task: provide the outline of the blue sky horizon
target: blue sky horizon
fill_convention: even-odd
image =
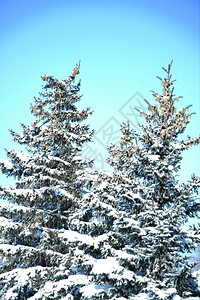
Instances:
[[[22,150],[20,146],[13,142],[8,129],[21,132],[20,123],[31,124],[30,103],[34,103],[34,96],[38,97],[42,82],[40,76],[46,74],[52,75],[61,79],[68,76],[77,63],[81,60],[80,74],[82,99],[79,107],[90,107],[95,112],[88,120],[91,129],[95,130],[94,142],[85,150],[85,154],[96,160],[96,168],[106,169],[105,161],[107,156],[106,145],[119,141],[119,132],[120,124],[130,118],[133,128],[137,130],[138,116],[130,110],[135,106],[145,109],[144,97],[150,102],[155,102],[149,90],[161,91],[161,85],[156,76],[164,77],[164,73],[161,66],[166,67],[173,58],[172,70],[173,78],[178,79],[175,83],[175,94],[184,98],[177,104],[178,108],[192,104],[191,112],[197,112],[192,118],[185,134],[194,137],[200,134],[200,20],[200,6],[198,0],[187,1],[171,0],[166,3],[159,1],[136,1],[132,0],[118,1],[66,1],[62,0],[54,1],[34,1],[1,1],[0,6],[0,57],[1,107],[0,114],[1,136],[0,158],[6,159],[6,154],[4,148]],[[183,155],[182,168],[180,172],[180,181],[189,180],[192,173],[200,174],[200,163],[199,146],[194,146]],[[0,185],[7,185],[14,183],[0,173]]]

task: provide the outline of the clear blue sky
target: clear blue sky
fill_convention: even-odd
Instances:
[[[117,141],[119,136],[117,132],[120,124],[130,117],[130,109],[134,106],[141,106],[140,94],[151,102],[153,98],[149,90],[161,91],[160,81],[156,79],[156,75],[163,76],[162,66],[166,67],[173,58],[173,75],[178,80],[175,86],[175,95],[184,97],[178,107],[193,104],[192,111],[196,111],[186,134],[193,136],[200,134],[200,26],[199,21],[200,13],[199,0],[183,0],[153,1],[143,0],[103,1],[33,0],[26,1],[18,0],[0,0],[0,85],[1,89],[0,100],[0,135],[1,139],[0,148],[0,158],[6,158],[4,148],[10,148],[20,150],[20,146],[13,142],[8,129],[12,129],[20,132],[20,122],[29,125],[32,121],[29,105],[40,90],[41,82],[40,76],[46,74],[52,75],[61,79],[69,75],[77,62],[81,59],[81,69],[80,76],[83,96],[80,107],[90,106],[95,113],[88,121],[96,131],[96,135],[90,149],[84,149],[86,153],[97,160],[96,164],[97,168],[105,167],[103,161],[107,156],[104,145]],[[183,165],[180,176],[181,180],[189,180],[191,172],[200,173],[200,148],[195,146],[184,155]],[[0,185],[5,185],[11,183],[1,174],[0,179]],[[137,118],[134,114],[132,118],[132,125],[137,126]],[[108,136],[112,129],[116,130],[113,135]]]

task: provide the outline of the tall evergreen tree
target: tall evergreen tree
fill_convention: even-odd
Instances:
[[[31,112],[36,118],[32,125],[28,127],[22,124],[23,130],[22,135],[18,134],[11,130],[12,138],[19,143],[27,145],[28,154],[18,152],[11,150],[7,150],[7,154],[11,161],[12,165],[7,166],[3,161],[1,165],[2,172],[8,175],[17,178],[16,188],[3,188],[3,196],[11,201],[31,207],[42,208],[53,210],[57,209],[62,213],[70,204],[72,197],[79,196],[83,193],[82,187],[86,184],[85,179],[81,174],[81,170],[88,166],[93,162],[80,156],[81,147],[83,143],[90,141],[93,132],[89,130],[88,126],[79,123],[88,117],[91,112],[89,108],[79,112],[74,104],[82,97],[78,95],[80,88],[80,81],[77,85],[73,84],[75,77],[79,72],[79,65],[77,65],[70,76],[66,79],[60,81],[51,76],[42,76],[42,80],[47,83],[43,86],[44,92],[40,94],[40,98],[35,99],[35,105],[31,107]],[[57,200],[55,202],[55,195]]]
[[[79,63],[67,79],[59,80],[49,75],[41,76],[44,82],[43,91],[35,101],[34,107],[31,104],[31,111],[35,118],[33,124],[28,127],[22,124],[23,134],[18,134],[11,130],[13,139],[27,148],[26,152],[17,152],[13,150],[6,150],[9,161],[0,160],[0,167],[3,173],[16,179],[16,187],[0,187],[1,197],[18,206],[2,205],[0,210],[1,222],[0,268],[2,274],[0,291],[1,299],[26,299],[35,293],[48,279],[52,281],[60,269],[61,261],[65,261],[62,268],[66,269],[70,260],[66,253],[70,256],[68,246],[59,235],[59,229],[69,229],[69,216],[79,207],[83,197],[89,191],[92,181],[91,161],[81,155],[82,145],[92,139],[93,132],[83,121],[92,113],[89,108],[79,111],[75,104],[81,99],[80,90],[80,82],[76,85],[75,78],[79,72]],[[19,269],[30,275],[30,281],[21,282]],[[14,296],[9,298],[12,290]],[[66,277],[65,272],[61,276]],[[13,280],[7,280],[11,276]]]
[[[140,289],[147,294],[149,299],[163,299],[163,294],[159,296],[161,290],[166,292],[166,299],[170,298],[177,293],[181,296],[186,296],[197,293],[191,274],[191,267],[184,254],[193,250],[199,241],[198,231],[193,227],[187,230],[185,225],[189,217],[198,217],[200,206],[197,196],[200,178],[194,175],[188,183],[178,183],[177,174],[181,167],[182,152],[191,146],[200,144],[200,136],[193,139],[189,137],[185,142],[178,137],[185,131],[192,113],[187,114],[188,107],[176,111],[175,104],[181,97],[175,97],[172,77],[170,73],[172,61],[167,70],[163,68],[167,75],[164,79],[159,78],[163,87],[161,95],[155,92],[152,93],[159,105],[148,103],[148,112],[139,111],[141,116],[145,117],[147,125],[141,125],[141,133],[131,130],[129,124],[123,124],[121,142],[119,146],[112,145],[109,149],[111,157],[108,162],[114,167],[114,174],[116,179],[112,185],[112,192],[119,195],[114,197],[114,203],[123,216],[118,231],[122,226],[124,250],[129,246],[133,255],[131,260],[126,262],[128,268],[136,273],[143,276],[143,282]],[[133,225],[133,219],[139,226],[139,232]]]

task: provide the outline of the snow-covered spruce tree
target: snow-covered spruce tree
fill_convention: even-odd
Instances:
[[[69,219],[81,204],[83,197],[89,190],[92,181],[91,170],[92,161],[83,157],[80,153],[83,143],[91,141],[93,133],[82,121],[86,119],[91,112],[89,108],[79,111],[75,105],[81,98],[79,94],[80,82],[75,85],[75,78],[79,71],[79,63],[67,79],[59,80],[51,76],[46,75],[41,77],[45,83],[42,87],[44,91],[40,95],[35,101],[35,105],[30,107],[35,120],[31,126],[22,125],[23,133],[19,134],[11,131],[14,140],[21,144],[26,146],[28,152],[24,153],[6,149],[9,161],[0,159],[0,168],[3,173],[16,179],[16,187],[0,187],[1,197],[16,205],[5,204],[0,206],[0,230],[1,234],[0,243],[0,299],[27,299],[35,294],[48,281],[58,281],[68,277],[68,270],[73,252],[74,238],[71,247],[63,238],[63,232],[70,228]],[[61,299],[64,292],[60,286],[51,299]]]
[[[200,137],[184,141],[179,138],[188,125],[191,114],[187,114],[188,107],[176,111],[175,104],[181,97],[174,97],[173,81],[170,73],[171,63],[165,71],[167,75],[163,80],[159,78],[163,87],[162,94],[152,93],[159,105],[152,105],[148,103],[148,113],[142,112],[139,113],[146,118],[147,126],[141,125],[141,133],[133,131],[128,124],[123,124],[121,128],[122,133],[120,145],[111,145],[109,149],[110,157],[108,161],[114,168],[113,173],[102,173],[99,177],[100,182],[94,190],[95,194],[90,197],[94,207],[100,206],[96,217],[98,230],[101,222],[103,231],[101,243],[102,247],[99,251],[99,259],[86,261],[83,256],[79,261],[79,265],[90,267],[90,274],[96,286],[100,285],[102,289],[101,298],[94,295],[89,299],[172,299],[177,296],[185,297],[198,294],[196,283],[192,277],[191,270],[192,266],[187,259],[189,252],[193,250],[199,241],[198,229],[192,226],[188,229],[185,225],[189,217],[197,216],[200,208],[197,190],[200,185],[200,178],[193,175],[189,183],[182,183],[178,181],[177,173],[181,168],[182,151],[187,150],[192,145],[199,144]],[[80,291],[85,291],[84,286]]]
[[[124,245],[124,251],[133,253],[121,263],[134,273],[142,275],[141,288],[141,293],[146,293],[148,299],[163,299],[164,292],[169,299],[176,293],[181,296],[188,296],[197,293],[195,283],[192,278],[191,272],[191,264],[187,263],[186,254],[194,249],[199,241],[198,231],[192,226],[189,230],[185,225],[189,217],[199,216],[200,204],[197,195],[197,190],[200,185],[200,178],[193,175],[189,183],[178,183],[177,174],[181,167],[182,151],[187,150],[192,145],[200,144],[200,137],[193,139],[189,138],[185,141],[178,139],[185,130],[192,114],[187,114],[188,107],[176,111],[175,104],[181,97],[175,97],[172,78],[170,72],[172,62],[167,70],[163,68],[167,75],[164,79],[159,78],[163,87],[162,94],[152,93],[159,105],[148,103],[148,113],[140,111],[141,116],[145,117],[147,125],[141,125],[141,134],[129,129],[129,124],[122,125],[122,138],[119,146],[111,145],[109,152],[113,158],[109,159],[110,165],[114,166],[114,182],[111,189],[114,195],[117,212],[121,211],[120,227],[116,222],[116,231],[121,231]]]

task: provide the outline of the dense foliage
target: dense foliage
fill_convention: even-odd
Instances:
[[[0,271],[0,294],[2,299],[131,299],[178,299],[199,295],[197,284],[191,273],[193,265],[188,259],[188,254],[195,249],[200,240],[197,226],[185,227],[189,217],[197,217],[200,209],[198,194],[200,178],[194,175],[188,183],[180,183],[177,178],[177,173],[181,167],[182,152],[191,146],[200,144],[200,137],[182,140],[178,137],[185,131],[192,113],[186,113],[190,106],[176,111],[175,103],[181,98],[174,95],[173,81],[170,72],[172,62],[165,71],[167,76],[161,80],[162,94],[153,92],[153,97],[158,104],[150,104],[147,100],[148,112],[139,111],[140,115],[145,118],[146,125],[140,125],[141,131],[137,132],[131,129],[129,123],[121,125],[121,140],[119,145],[112,145],[108,148],[109,154],[108,162],[113,168],[112,172],[98,172],[91,169],[92,161],[80,155],[83,143],[91,141],[93,131],[83,122],[91,113],[89,109],[78,111],[75,104],[81,98],[79,94],[80,83],[75,84],[74,80],[79,71],[79,64],[73,71],[71,76],[60,81],[51,76],[42,76],[44,91],[31,107],[31,111],[35,117],[34,123],[28,127],[24,126],[22,135],[10,131],[15,141],[27,145],[27,153],[21,153],[11,150],[6,150],[10,161],[0,160],[0,167],[3,173],[16,178],[16,187],[1,187],[1,196],[14,204],[2,205],[0,211],[1,218]]]

